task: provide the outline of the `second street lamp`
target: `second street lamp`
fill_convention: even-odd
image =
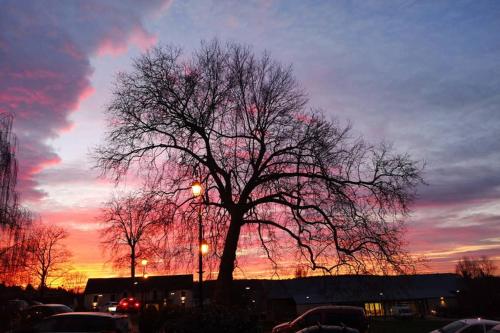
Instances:
[[[146,259],[142,259],[141,261],[142,269],[143,267],[142,273],[143,281],[142,279],[141,285],[142,295],[142,299],[141,299],[143,310],[146,301],[145,290],[146,286],[145,279],[149,278],[148,277],[148,275],[146,271],[146,267],[148,263],[148,260]]]
[[[199,198],[198,209],[198,246],[199,272],[199,303],[200,309],[203,309],[203,264],[202,257],[208,250],[208,245],[203,239],[202,218],[201,209],[203,189],[201,184],[198,180],[192,183],[192,190],[193,196]]]
[[[145,277],[146,273],[146,267],[148,263],[148,260],[146,259],[142,259],[141,264],[143,268],[142,275],[143,273],[143,278]]]

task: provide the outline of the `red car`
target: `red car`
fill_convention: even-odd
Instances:
[[[368,326],[363,308],[351,306],[321,306],[312,309],[306,312],[294,320],[274,327],[271,333],[291,333],[314,326],[323,325],[332,325],[351,328],[363,333],[368,332]]]
[[[135,298],[133,297],[130,297],[126,298],[122,298],[118,304],[116,308],[116,312],[121,313],[135,313],[139,311],[141,306],[140,302]]]

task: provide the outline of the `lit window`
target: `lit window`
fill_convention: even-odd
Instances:
[[[364,308],[365,308],[365,312],[367,316],[383,316],[384,314],[384,307],[383,309],[382,303],[365,303]]]

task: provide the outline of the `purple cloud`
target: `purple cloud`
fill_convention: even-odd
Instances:
[[[89,59],[92,55],[109,53],[114,54],[125,51],[131,42],[144,50],[156,42],[156,37],[146,31],[143,20],[169,4],[167,0],[135,1],[110,1],[104,2],[96,1],[74,1],[62,3],[57,1],[3,1],[0,8],[0,112],[14,114],[14,128],[19,144],[17,153],[20,167],[19,178],[19,189],[24,199],[37,199],[44,195],[37,187],[36,175],[48,165],[59,163],[59,157],[46,140],[57,137],[61,132],[72,128],[67,116],[78,106],[79,101],[93,92],[89,79],[93,71]]]

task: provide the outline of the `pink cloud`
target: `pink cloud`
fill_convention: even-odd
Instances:
[[[125,51],[132,44],[143,50],[155,44],[158,38],[148,32],[143,25],[143,19],[153,14],[170,2],[162,0],[152,0],[138,3],[133,1],[90,1],[59,4],[27,0],[21,4],[15,1],[5,1],[0,12],[0,73],[0,112],[14,114],[14,131],[18,138],[17,156],[19,160],[19,189],[22,198],[36,200],[46,195],[38,189],[37,175],[45,168],[58,163],[61,159],[46,141],[72,129],[73,125],[68,118],[69,114],[75,110],[82,101],[94,92],[90,84],[90,77],[93,71],[90,64],[90,56],[97,54],[118,54]]]
[[[118,56],[124,53],[128,50],[129,45],[133,45],[137,47],[142,51],[144,51],[156,44],[158,39],[157,36],[149,33],[141,26],[135,26],[130,32],[126,39],[117,38],[117,35],[123,33],[120,31],[112,31],[110,35],[106,38],[102,40],[97,48],[96,52],[98,56],[106,56],[104,55]]]

